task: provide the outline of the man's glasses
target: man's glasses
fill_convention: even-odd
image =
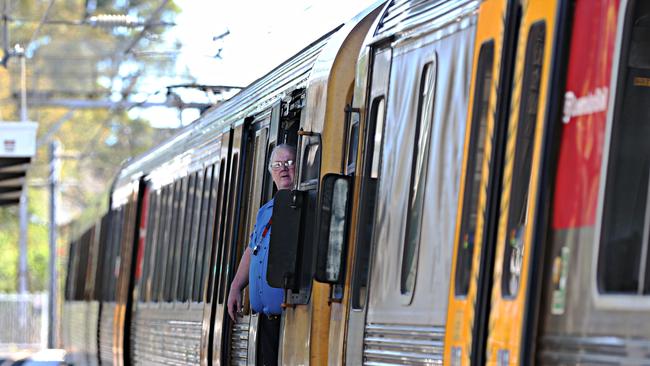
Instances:
[[[291,167],[295,164],[294,160],[289,160],[285,161],[277,161],[270,164],[269,166],[272,170],[277,171],[281,170],[285,168],[289,169]]]

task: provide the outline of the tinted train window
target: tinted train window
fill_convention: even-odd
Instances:
[[[417,270],[417,255],[420,239],[426,182],[428,168],[429,147],[435,89],[435,67],[433,63],[425,64],[420,80],[420,88],[418,100],[418,121],[416,122],[411,171],[410,188],[405,236],[403,248],[400,288],[401,294],[409,294],[413,292]]]
[[[349,129],[350,129],[348,142],[347,167],[347,174],[352,174],[356,169],[356,162],[358,149],[359,127],[360,112],[352,110],[349,113]]]
[[[528,220],[527,213],[530,183],[531,169],[540,91],[540,85],[543,62],[546,26],[542,21],[532,25],[528,36],[519,112],[516,130],[515,148],[511,182],[510,199],[504,256],[502,283],[502,294],[507,297],[515,296],[519,288],[524,252],[524,237]]]
[[[479,216],[484,214],[478,210],[483,163],[485,151],[485,142],[491,85],[494,54],[494,42],[489,42],[482,45],[479,56],[474,97],[470,135],[467,147],[467,157],[460,231],[457,246],[457,254],[455,278],[455,296],[464,296],[468,293],[471,275],[473,250],[476,237],[477,221]]]
[[[369,130],[366,144],[368,148],[365,153],[366,159],[371,159],[365,164],[364,179],[362,186],[362,198],[358,238],[355,250],[355,257],[354,274],[352,280],[352,305],[354,309],[361,309],[365,306],[367,298],[369,263],[374,215],[376,205],[377,181],[380,171],[381,144],[385,117],[385,96],[378,96],[372,102],[370,110],[368,126]]]
[[[165,290],[168,283],[166,280],[167,274],[171,270],[167,264],[167,259],[171,254],[171,243],[173,239],[172,224],[173,213],[174,185],[171,184],[166,187],[165,212],[165,216],[162,218],[163,224],[161,232],[162,236],[162,244],[160,253],[161,255],[161,259],[159,263],[160,275],[159,282],[160,300],[163,301],[167,300]]]
[[[226,163],[224,159],[222,159],[219,165],[220,165],[217,181],[217,192],[212,191],[216,194],[214,204],[214,219],[213,221],[215,226],[213,232],[212,245],[215,252],[213,256],[214,262],[211,261],[208,270],[203,273],[208,276],[207,303],[212,301],[213,292],[215,291],[214,286],[217,285],[218,277],[214,278],[216,271],[220,270],[219,263],[221,263],[221,259],[223,247],[221,243],[222,218],[223,214],[223,193],[226,179],[225,174]]]
[[[149,275],[151,267],[151,258],[153,254],[152,250],[153,240],[153,232],[155,220],[156,202],[156,193],[151,189],[148,194],[148,198],[147,221],[145,231],[144,250],[142,260],[142,269],[139,287],[139,299],[142,301],[146,301],[150,282]]]
[[[648,241],[650,226],[650,193],[648,189],[650,170],[650,97],[650,3],[642,1],[629,5],[626,17],[626,25],[618,75],[618,87],[615,112],[612,124],[611,140],[607,172],[598,268],[598,286],[601,293],[650,294],[650,284],[648,256]]]
[[[303,143],[307,144],[302,157],[301,172],[301,184],[307,184],[317,182],[319,178],[320,166],[320,144],[316,137],[309,136],[303,136]]]
[[[180,180],[173,183],[173,197],[171,201],[171,211],[169,243],[167,254],[165,282],[165,301],[173,301],[175,296],[175,287],[178,270],[177,264],[179,259],[178,249],[182,236],[183,214],[185,213],[181,209],[181,201],[183,206],[186,198],[186,185]]]
[[[175,293],[175,299],[185,301],[185,284],[187,275],[186,271],[188,258],[190,253],[191,243],[194,239],[193,237],[194,215],[196,208],[196,200],[199,178],[195,172],[189,178],[186,198],[185,207],[181,209],[185,223],[182,227],[183,232],[178,243],[177,257],[175,266],[179,269],[176,282]]]
[[[207,221],[209,218],[209,213],[212,206],[210,200],[211,199],[213,166],[209,166],[205,170],[202,196],[201,213],[200,223],[198,229],[200,230],[196,255],[196,265],[194,269],[194,278],[192,286],[192,291],[190,295],[193,301],[201,301],[202,271],[204,270],[205,262],[204,257],[209,256],[206,252],[207,241],[210,236],[207,232],[210,225]]]
[[[201,217],[204,188],[204,180],[205,180],[203,171],[202,170],[196,173],[196,184],[193,207],[190,243],[185,242],[185,246],[189,244],[189,251],[182,271],[185,275],[183,294],[182,301],[191,300],[192,292],[192,287],[194,280],[194,274],[197,266],[196,255],[196,251],[200,237],[199,232],[199,228],[203,225],[200,221]]]
[[[157,219],[156,231],[156,254],[154,264],[154,268],[153,291],[152,296],[156,302],[162,300],[162,284],[164,276],[164,269],[163,265],[165,256],[165,228],[167,227],[166,222],[167,215],[169,211],[168,205],[169,199],[169,186],[161,188],[160,193],[161,191],[159,200],[160,204],[160,208],[158,211],[159,215]]]
[[[120,206],[113,214],[113,233],[110,244],[111,252],[109,259],[109,265],[107,269],[108,274],[107,279],[108,286],[107,287],[107,295],[106,299],[109,301],[114,301],[116,297],[116,286],[120,262],[119,255],[122,230],[124,214],[124,206]]]
[[[225,187],[228,198],[225,200],[226,206],[224,206],[222,223],[227,223],[226,225],[222,225],[222,237],[223,239],[221,244],[223,248],[222,262],[219,273],[221,277],[218,300],[218,304],[223,304],[229,282],[228,275],[230,271],[229,264],[230,259],[229,256],[231,254],[230,250],[230,234],[233,227],[227,227],[233,223],[229,221],[231,209],[235,203],[234,200],[236,196],[236,175],[238,172],[239,154],[232,154],[232,164],[230,177],[231,181],[227,183]]]

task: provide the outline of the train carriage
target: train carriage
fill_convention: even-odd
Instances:
[[[98,360],[97,339],[100,308],[98,297],[100,287],[98,286],[99,280],[98,276],[100,263],[99,259],[100,247],[104,235],[106,235],[108,219],[106,215],[91,226],[76,239],[71,242],[69,248],[66,281],[64,291],[64,305],[62,311],[62,329],[63,343],[66,349],[66,362],[70,364],[96,365]]]
[[[350,101],[354,74],[347,66],[356,59],[359,46],[378,8],[379,3],[362,14],[345,27],[331,32],[229,100],[207,112],[197,121],[160,146],[128,163],[121,170],[112,190],[109,227],[101,251],[100,290],[101,312],[98,323],[99,360],[104,364],[254,364],[256,356],[256,316],[246,309],[235,325],[226,316],[225,301],[235,268],[247,243],[256,210],[273,195],[273,186],[265,168],[273,146],[280,143],[298,144],[303,159],[299,163],[300,188],[312,191],[311,196],[316,198],[321,160],[314,157],[326,154],[330,170],[339,168],[344,147],[344,105]],[[312,360],[319,362],[325,358],[327,321],[320,311],[313,312],[312,307],[327,308],[327,294],[317,290],[310,294],[312,273],[306,266],[303,275],[307,289],[294,304],[296,311],[287,310],[284,319],[286,329],[296,333],[284,333],[283,357],[290,362],[308,363]],[[328,135],[326,144],[313,144],[304,128]],[[307,343],[294,342],[306,332]],[[339,163],[328,157],[332,154],[338,157]],[[309,263],[311,254],[306,252],[305,258]]]
[[[650,364],[648,247],[650,206],[647,131],[650,78],[650,8],[646,0],[397,0],[373,5],[351,21],[321,38],[225,103],[215,107],[170,140],[123,166],[112,190],[110,213],[71,244],[66,291],[64,338],[71,362],[114,364],[257,364],[257,315],[251,313],[245,293],[244,310],[233,325],[225,309],[229,285],[246,246],[258,207],[276,194],[267,280],[285,290],[279,351],[280,364],[495,364]],[[293,190],[275,192],[266,168],[271,149],[283,142],[297,147],[297,179]],[[79,339],[79,328],[92,340]]]
[[[347,255],[330,263],[345,263],[344,302],[333,315],[330,337],[330,363],[444,364],[623,363],[642,364],[648,361],[644,327],[615,326],[617,317],[629,315],[631,322],[642,314],[643,302],[646,254],[643,204],[648,184],[638,172],[631,183],[617,178],[623,168],[631,175],[631,154],[648,155],[639,144],[611,145],[617,160],[609,165],[616,172],[600,177],[606,111],[638,117],[647,115],[641,107],[646,85],[643,71],[647,5],[625,3],[627,19],[618,15],[618,2],[544,1],[485,1],[478,2],[396,1],[388,5],[358,62],[357,106],[363,123],[358,163],[362,168],[355,182],[351,214],[343,219],[350,234]],[[417,52],[426,53],[427,31],[439,36],[438,42],[463,28],[457,24],[445,31],[443,19],[455,11],[454,21],[463,24],[462,8],[467,10],[469,40],[456,50],[454,69],[442,72],[452,83],[443,83],[442,93],[450,94],[460,113],[445,111],[445,120],[426,121],[445,99],[436,88],[433,109],[420,101],[428,90],[402,87],[419,71],[416,63],[407,66],[401,45],[414,42]],[[577,241],[589,241],[571,229],[586,226],[611,238],[599,241],[610,253],[594,250],[574,266]],[[623,82],[609,77],[613,56],[629,63],[628,69],[615,70],[627,83],[625,108],[609,93]],[[440,128],[446,132],[457,130],[460,141],[450,138],[428,144]],[[627,247],[613,249],[622,227],[631,227]],[[611,127],[610,137],[642,131],[640,127]],[[606,177],[618,187],[630,186],[626,194],[601,187]],[[427,52],[436,59],[435,67],[446,64],[434,47]],[[607,218],[603,192],[608,192],[613,213]],[[419,296],[436,296],[420,308],[415,300]],[[633,226],[622,224],[623,217],[638,217]],[[445,144],[462,155],[443,154]],[[613,254],[619,249],[628,255],[627,262]],[[567,304],[580,298],[579,304],[571,309]],[[573,278],[573,296],[566,280]],[[629,276],[625,286],[618,277]],[[572,309],[570,317],[557,317]],[[400,142],[411,141],[400,151]],[[438,203],[451,196],[446,206]],[[414,124],[404,131],[399,126]]]
[[[542,282],[537,347],[539,364],[616,364],[639,365],[650,363],[650,303],[648,299],[648,230],[649,226],[648,169],[648,129],[650,88],[650,4],[646,1],[603,1],[593,2],[577,1],[575,6],[562,114],[562,130],[560,135],[552,205],[546,241],[545,275]],[[592,60],[586,68],[584,59]]]

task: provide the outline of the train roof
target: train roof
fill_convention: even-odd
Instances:
[[[182,129],[172,137],[145,153],[125,163],[118,175],[114,186],[115,190],[131,184],[154,169],[182,154],[206,144],[217,137],[223,130],[243,122],[244,118],[253,115],[266,109],[274,102],[286,95],[293,90],[306,86],[309,75],[319,54],[333,35],[342,27],[338,26],[262,77],[253,82],[247,87],[230,99],[211,108],[198,119]]]

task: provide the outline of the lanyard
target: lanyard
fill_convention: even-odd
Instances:
[[[258,243],[261,243],[268,233],[272,222],[270,218],[264,229],[262,233],[262,240],[258,241],[258,242],[252,250],[252,254],[255,255],[258,253],[260,244]]]

